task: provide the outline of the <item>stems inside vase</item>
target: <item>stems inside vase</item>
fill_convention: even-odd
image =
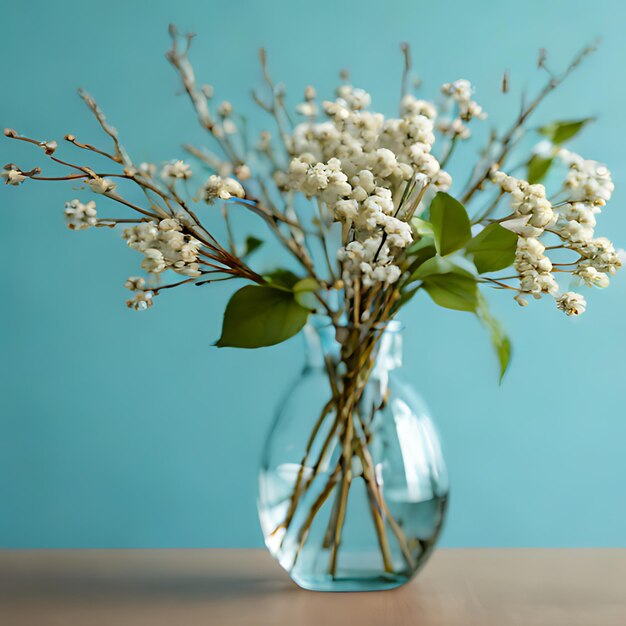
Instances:
[[[370,446],[376,436],[369,430],[376,413],[384,407],[387,395],[385,389],[380,400],[369,406],[364,398],[364,391],[371,377],[382,332],[368,333],[362,342],[357,331],[352,330],[342,345],[337,363],[325,360],[331,398],[326,402],[312,429],[293,486],[283,521],[274,528],[271,534],[276,536],[282,530],[281,546],[289,533],[296,534],[297,544],[291,567],[295,567],[307,542],[311,539],[310,530],[327,502],[331,501],[330,511],[321,547],[328,551],[327,574],[333,578],[339,576],[339,564],[351,488],[357,479],[362,479],[365,485],[372,525],[376,535],[383,573],[390,574],[403,567],[411,573],[415,567],[415,556],[401,524],[394,517],[386,501],[383,486],[377,472]],[[325,475],[325,482],[306,510],[309,494],[316,480]],[[405,566],[394,562],[391,542],[396,542]],[[299,509],[304,509],[301,522],[296,514]],[[331,421],[329,429],[322,428],[327,421]],[[418,546],[422,551],[426,546]]]

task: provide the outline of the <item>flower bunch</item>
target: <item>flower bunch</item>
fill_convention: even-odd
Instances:
[[[415,197],[420,198],[425,190],[447,190],[451,182],[450,176],[441,170],[439,162],[430,152],[435,141],[434,128],[435,106],[408,95],[402,100],[402,118],[386,118],[381,114],[368,111],[371,98],[364,90],[344,85],[337,89],[337,99],[321,104],[328,121],[316,123],[309,120],[296,126],[288,140],[289,151],[293,157],[286,172],[275,171],[274,178],[279,186],[301,192],[308,198],[316,198],[330,213],[332,219],[342,223],[344,236],[337,256],[342,265],[342,278],[350,294],[355,280],[360,280],[366,289],[378,283],[389,285],[398,281],[402,273],[397,261],[414,239],[410,222],[420,202],[400,202],[403,189],[412,188]]]
[[[7,185],[18,186],[27,181],[69,181],[82,184],[87,197],[66,202],[64,219],[71,230],[120,227],[127,245],[142,254],[141,267],[147,276],[129,278],[125,285],[134,295],[126,302],[131,309],[147,310],[164,289],[238,279],[248,282],[234,294],[226,309],[219,346],[256,347],[278,343],[299,332],[311,312],[324,313],[334,325],[347,353],[366,337],[377,338],[379,331],[416,293],[426,293],[440,307],[473,312],[488,326],[504,372],[508,358],[508,341],[489,313],[478,288],[487,287],[511,291],[519,305],[548,294],[568,316],[586,311],[585,297],[566,288],[564,277],[582,286],[606,287],[623,260],[607,238],[596,236],[596,218],[614,193],[610,172],[603,164],[586,159],[564,147],[590,120],[560,120],[538,129],[544,139],[520,163],[527,171],[522,177],[508,169],[508,160],[518,149],[526,124],[541,102],[564,81],[593,49],[585,47],[561,74],[549,74],[545,87],[527,104],[504,132],[493,131],[463,188],[449,174],[455,150],[487,116],[467,79],[443,83],[436,102],[418,97],[411,81],[409,47],[402,45],[405,61],[397,118],[371,110],[371,94],[348,83],[347,73],[332,99],[319,101],[316,88],[308,86],[294,111],[301,119],[294,125],[284,88],[271,80],[264,49],[260,56],[265,91],[253,91],[254,102],[273,119],[276,131],[262,130],[256,142],[250,139],[243,115],[229,101],[215,102],[212,86],[199,84],[189,59],[191,37],[183,38],[171,27],[172,46],[166,56],[178,74],[211,146],[182,146],[195,165],[180,157],[158,164],[134,162],[94,99],[82,90],[80,94],[112,144],[109,149],[88,144],[69,134],[64,139],[83,154],[95,153],[113,165],[114,172],[99,171],[81,160],[57,158],[57,141],[33,139],[6,128],[6,137],[38,146],[49,160],[66,169],[65,175],[43,176],[39,166],[29,171],[8,163],[1,174]],[[253,213],[291,256],[298,268],[252,268],[254,251],[263,243],[257,232],[241,233],[235,220],[239,210]],[[105,217],[90,195],[94,194],[132,212],[132,217]],[[125,189],[138,186],[147,201],[141,205],[128,199]],[[160,277],[171,270],[183,279],[163,284]],[[210,226],[212,213],[223,219],[221,232]],[[557,181],[557,193],[549,194],[545,184]],[[508,75],[503,82],[503,91],[510,89]]]
[[[609,240],[604,237],[595,238],[596,216],[611,197],[614,188],[609,170],[603,165],[562,148],[556,151],[556,157],[568,167],[560,192],[555,197],[566,198],[555,204],[548,200],[544,185],[514,178],[501,171],[494,171],[492,180],[510,199],[512,214],[503,220],[500,224],[519,235],[514,266],[519,274],[521,291],[516,298],[521,305],[527,304],[522,294],[529,294],[539,299],[544,292],[557,298],[557,307],[570,315],[585,312],[586,302],[582,295],[571,292],[559,295],[559,286],[554,274],[568,266],[570,273],[586,286],[608,287],[609,275],[613,275],[622,264],[622,260]],[[550,250],[569,250],[579,255],[575,261],[565,264],[554,264],[546,253],[546,248],[539,239],[548,234],[559,240]]]

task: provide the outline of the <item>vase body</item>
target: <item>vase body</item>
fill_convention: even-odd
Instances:
[[[303,372],[282,403],[265,445],[260,473],[258,510],[267,548],[297,584],[306,589],[324,591],[367,591],[394,588],[410,580],[427,559],[442,528],[448,497],[448,480],[438,437],[422,400],[401,375],[401,334],[396,322],[392,322],[381,335],[373,354],[371,370],[350,409],[337,409],[330,400],[338,390],[330,381],[327,363],[340,361],[340,352],[332,326],[306,326],[307,361]],[[337,377],[341,386],[341,369],[339,365]]]

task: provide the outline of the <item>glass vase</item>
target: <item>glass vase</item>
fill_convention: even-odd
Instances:
[[[322,591],[368,591],[395,588],[410,580],[428,558],[442,528],[448,497],[448,480],[439,440],[425,405],[410,384],[401,379],[402,339],[399,323],[391,322],[380,332],[371,331],[364,337],[352,331],[352,348],[349,341],[338,342],[335,327],[319,320],[305,328],[306,364],[297,383],[290,390],[280,408],[265,445],[260,473],[258,507],[266,547],[301,588]]]

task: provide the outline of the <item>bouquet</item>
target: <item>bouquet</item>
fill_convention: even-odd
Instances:
[[[278,519],[266,535],[279,553],[290,541],[290,568],[296,563],[317,514],[333,493],[335,497],[325,542],[328,552],[327,575],[335,577],[349,490],[359,471],[366,484],[384,573],[397,570],[387,535],[392,537],[407,568],[414,572],[419,542],[412,541],[389,507],[370,450],[372,439],[361,405],[386,327],[414,297],[428,297],[438,306],[475,314],[488,329],[503,376],[509,361],[511,345],[499,322],[489,313],[484,288],[508,292],[519,305],[547,296],[568,316],[583,314],[587,305],[577,286],[605,288],[623,261],[609,239],[596,235],[596,220],[614,190],[609,169],[564,147],[591,119],[566,119],[533,129],[539,140],[528,152],[520,149],[529,121],[543,100],[594,50],[585,47],[561,73],[553,73],[542,50],[537,66],[546,76],[545,85],[532,99],[522,102],[518,115],[504,131],[492,131],[473,164],[456,163],[465,178],[453,181],[447,170],[459,145],[471,139],[473,127],[486,124],[487,116],[467,79],[443,83],[435,103],[417,96],[420,83],[412,75],[409,45],[404,44],[398,116],[390,117],[372,111],[370,93],[351,85],[346,71],[334,97],[322,101],[309,85],[293,111],[288,105],[285,88],[271,78],[264,49],[260,53],[263,87],[251,95],[273,127],[252,138],[246,118],[229,101],[217,101],[212,87],[198,82],[189,58],[192,36],[182,36],[171,26],[172,45],[166,56],[182,82],[209,146],[183,145],[184,156],[161,164],[137,163],[123,146],[117,132],[93,98],[83,90],[78,92],[104,132],[107,143],[94,146],[69,133],[63,138],[75,155],[60,158],[57,141],[34,139],[7,128],[4,133],[9,139],[31,143],[63,171],[50,173],[8,163],[1,174],[8,186],[45,182],[69,182],[82,187],[81,195],[65,203],[65,224],[75,232],[95,228],[119,230],[126,244],[141,255],[142,275],[127,278],[128,308],[144,312],[173,289],[231,280],[243,283],[226,305],[218,347],[258,348],[283,342],[301,331],[312,315],[322,316],[337,342],[337,353],[324,359],[330,394],[314,427]],[[253,258],[268,233],[293,258],[290,266],[276,268],[258,267]],[[258,217],[259,228],[247,233],[238,228],[237,217],[246,212]],[[294,529],[299,507],[320,476],[324,479]],[[132,186],[140,190],[143,202],[127,199]],[[510,91],[510,79],[505,73],[501,91]],[[127,211],[120,218],[112,206]],[[542,180],[555,183],[549,192]]]

